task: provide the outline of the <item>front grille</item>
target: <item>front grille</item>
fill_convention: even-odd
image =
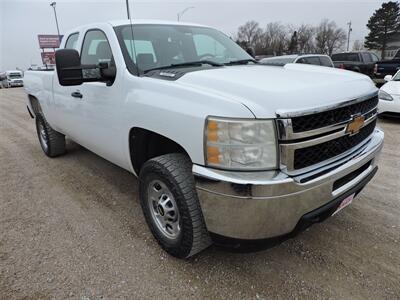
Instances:
[[[295,133],[312,130],[332,125],[350,120],[352,116],[359,113],[364,114],[372,110],[377,106],[379,101],[377,96],[369,99],[362,102],[356,103],[348,106],[326,111],[320,113],[292,118],[292,122],[293,132]]]
[[[294,169],[296,170],[308,167],[310,166],[335,157],[347,151],[356,146],[362,142],[372,134],[375,128],[376,124],[376,120],[375,120],[364,127],[356,134],[351,136],[347,135],[327,142],[304,148],[296,149],[294,153]]]
[[[341,178],[337,180],[333,183],[333,191],[334,191],[342,187],[348,183],[353,180],[357,177],[363,172],[368,169],[369,165],[370,166],[372,161],[370,161],[358,169]]]

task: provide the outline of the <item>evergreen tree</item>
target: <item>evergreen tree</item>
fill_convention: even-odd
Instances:
[[[369,20],[367,26],[370,31],[365,40],[365,47],[369,49],[381,50],[382,54],[382,57],[384,57],[384,53],[386,49],[388,38],[389,40],[390,35],[400,32],[400,6],[398,2],[389,1],[391,2],[383,3],[381,8],[377,9]]]
[[[290,54],[297,54],[298,50],[298,42],[297,31],[294,31],[292,36],[291,39],[288,50]]]

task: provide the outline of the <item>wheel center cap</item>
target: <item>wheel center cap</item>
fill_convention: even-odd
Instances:
[[[161,216],[164,216],[165,213],[163,207],[160,205],[158,205],[157,208],[158,211]]]

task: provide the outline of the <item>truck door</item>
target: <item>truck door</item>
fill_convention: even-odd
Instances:
[[[53,90],[54,108],[52,116],[55,116],[51,121],[55,129],[65,134],[74,140],[78,141],[74,134],[75,122],[74,117],[76,106],[76,99],[70,95],[75,92],[78,87],[74,86],[61,86],[58,81],[57,72],[54,72],[53,81]],[[77,44],[79,37],[79,33],[77,32],[69,35],[66,43],[64,49],[73,49],[78,50]]]
[[[120,107],[122,100],[122,93],[123,71],[117,68],[115,81],[108,84],[104,82],[87,82],[77,87],[72,92],[72,104],[74,113],[72,119],[74,123],[72,129],[72,133],[79,143],[94,152],[118,165],[123,165],[121,143],[122,139],[122,135],[120,115]],[[113,52],[105,32],[99,29],[89,29],[86,33],[83,40],[81,51],[81,65],[90,65],[102,63],[107,63],[111,66],[116,67]]]

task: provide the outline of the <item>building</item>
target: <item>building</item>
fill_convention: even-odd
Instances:
[[[400,48],[400,33],[394,33],[390,38],[387,44],[387,47],[384,53],[384,55],[383,59],[391,59],[395,56],[397,52]]]

